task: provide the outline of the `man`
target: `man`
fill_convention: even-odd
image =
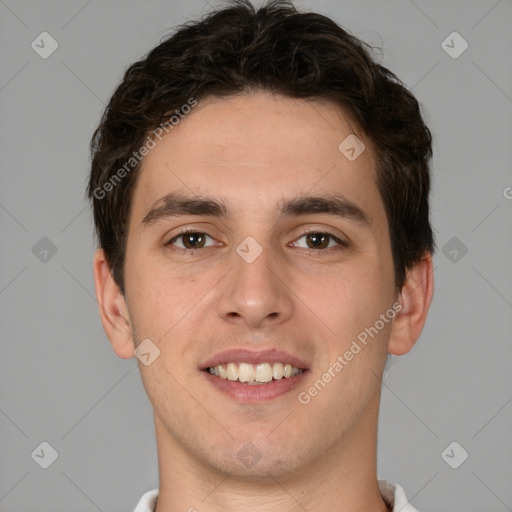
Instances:
[[[143,495],[135,512],[218,511],[414,511],[400,485],[376,477],[376,445],[381,381],[388,354],[403,355],[413,347],[423,327],[433,293],[432,258],[434,243],[429,218],[431,136],[421,117],[418,103],[389,70],[373,62],[364,44],[322,15],[297,12],[291,3],[274,1],[256,10],[247,0],[241,0],[181,29],[128,69],[114,94],[91,143],[92,169],[88,188],[100,246],[94,258],[95,285],[103,325],[116,354],[122,358],[138,357],[142,381],[153,407],[159,464],[160,487]]]

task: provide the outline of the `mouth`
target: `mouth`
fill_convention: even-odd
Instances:
[[[308,365],[301,360],[284,352],[274,349],[256,352],[245,349],[224,351],[199,366],[208,381],[220,391],[235,400],[244,403],[258,403],[276,398],[290,391],[299,384],[306,374],[310,371]]]
[[[252,364],[243,362],[238,364],[234,362],[230,362],[226,364],[222,364],[211,367],[205,369],[209,374],[214,375],[228,381],[244,383],[248,385],[262,385],[270,382],[284,379],[288,379],[304,372],[304,369],[280,362],[273,363],[265,362],[254,365]]]

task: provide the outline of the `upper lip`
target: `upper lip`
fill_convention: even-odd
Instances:
[[[222,364],[226,364],[231,362],[238,363],[248,363],[254,365],[267,362],[271,364],[279,362],[291,365],[300,369],[308,370],[309,368],[306,362],[284,351],[276,349],[268,349],[256,351],[244,348],[236,348],[223,351],[215,355],[201,364],[199,367],[202,370]]]

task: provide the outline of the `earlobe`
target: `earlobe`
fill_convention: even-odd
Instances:
[[[111,343],[114,351],[120,358],[127,359],[134,356],[134,345],[130,320],[124,297],[112,276],[110,268],[106,260],[103,249],[98,248],[94,256],[93,266],[96,296],[99,307],[100,316],[105,332]]]
[[[407,272],[406,280],[399,295],[400,311],[394,320],[388,345],[388,353],[395,355],[402,355],[410,351],[419,337],[424,326],[433,295],[434,284],[432,255],[428,252],[417,264]]]

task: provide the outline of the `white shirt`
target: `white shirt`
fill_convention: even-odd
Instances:
[[[388,507],[392,507],[393,512],[419,512],[407,500],[404,490],[401,486],[392,482],[385,480],[378,480],[379,489],[384,500]],[[133,512],[153,512],[155,511],[159,490],[155,489],[145,493],[141,498]]]

